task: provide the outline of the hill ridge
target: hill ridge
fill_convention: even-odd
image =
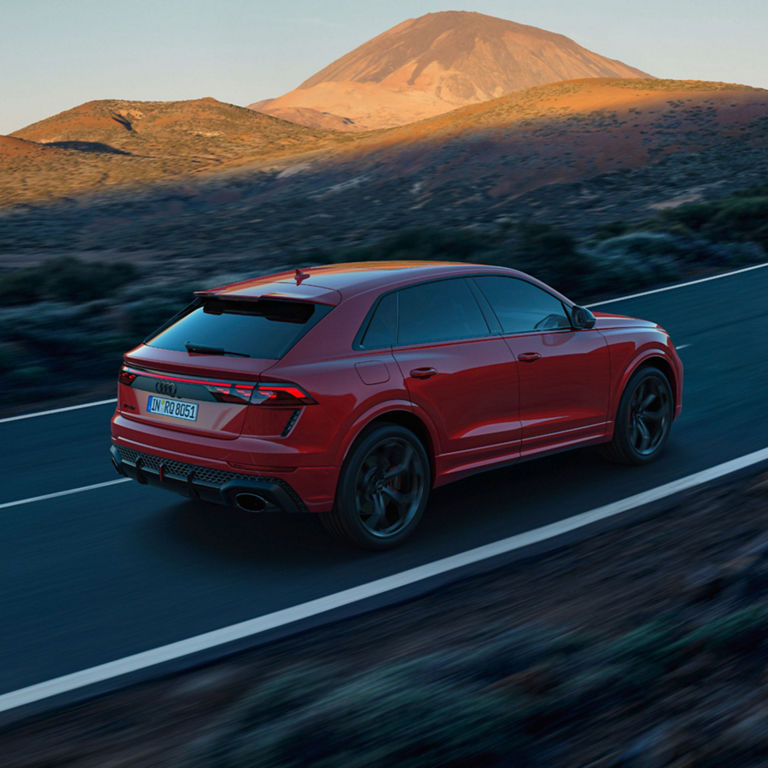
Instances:
[[[480,102],[533,86],[583,77],[650,77],[638,69],[588,50],[562,34],[474,12],[464,11],[445,11],[406,20],[369,40],[331,63],[301,83],[295,90],[276,98],[254,103],[250,107],[302,123],[310,113],[314,124],[323,124],[320,115],[327,114],[327,126],[342,130],[364,130],[405,124],[468,104]]]

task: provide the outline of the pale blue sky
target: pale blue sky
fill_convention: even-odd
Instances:
[[[30,123],[92,99],[174,100],[209,96],[240,105],[286,92],[339,56],[404,19],[440,10],[473,10],[565,34],[583,46],[662,77],[707,79],[743,83],[768,88],[768,0],[538,0],[534,2],[491,0],[437,2],[394,0],[372,3],[361,0],[284,0],[277,2],[249,0],[0,0],[0,134],[9,133]]]

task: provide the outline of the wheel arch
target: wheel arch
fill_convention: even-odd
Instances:
[[[345,463],[353,447],[372,429],[382,424],[394,424],[412,431],[422,444],[427,454],[430,467],[430,486],[434,484],[436,472],[436,448],[435,439],[426,421],[412,411],[401,409],[396,409],[377,413],[357,425],[345,447],[343,460]]]
[[[678,403],[678,384],[675,370],[666,358],[662,355],[652,352],[634,363],[625,375],[620,391],[623,392],[632,376],[638,371],[643,368],[655,368],[664,374],[669,382],[672,391],[673,405],[676,411]]]

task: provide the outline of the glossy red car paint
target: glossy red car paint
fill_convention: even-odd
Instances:
[[[634,372],[644,365],[660,369],[671,384],[674,419],[682,405],[683,366],[666,332],[652,322],[597,312],[594,327],[557,327],[505,332],[478,277],[497,276],[523,281],[562,304],[565,317],[572,318],[574,303],[529,275],[501,267],[433,262],[375,262],[310,268],[300,274],[285,272],[200,293],[201,300],[304,302],[331,309],[278,359],[230,356],[174,350],[143,344],[126,353],[112,425],[113,458],[119,470],[142,480],[163,484],[176,462],[193,467],[233,474],[234,483],[199,495],[195,479],[175,483],[176,490],[231,504],[237,478],[267,478],[290,494],[290,508],[321,512],[333,508],[341,469],[353,446],[372,423],[391,422],[408,428],[423,444],[429,460],[430,486],[438,486],[471,473],[520,459],[585,445],[611,441],[621,396]],[[379,297],[397,292],[401,326],[405,306],[402,289],[448,279],[460,280],[477,302],[488,327],[469,338],[388,345],[378,348],[361,348],[360,340]],[[181,391],[180,399],[198,404],[195,422],[148,412],[149,397]],[[125,456],[154,456],[152,470],[126,472]]]

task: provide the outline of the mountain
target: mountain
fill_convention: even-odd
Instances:
[[[11,134],[15,137],[68,149],[97,152],[139,154],[172,152],[176,156],[215,159],[229,159],[245,154],[251,156],[259,152],[283,151],[288,146],[299,144],[304,147],[325,136],[326,132],[289,124],[279,119],[208,97],[194,100],[159,102],[112,100],[91,101],[33,124]]]
[[[18,132],[32,138],[55,140],[59,146],[6,137],[19,150],[36,156],[1,157],[0,204],[74,195],[118,184],[145,184],[187,176],[180,184],[205,196],[214,187],[224,197],[262,196],[251,211],[244,201],[242,220],[258,220],[260,229],[279,223],[282,233],[306,226],[364,238],[381,228],[391,230],[441,219],[466,225],[521,208],[520,196],[563,196],[563,211],[584,201],[571,187],[589,188],[594,179],[623,178],[641,174],[655,182],[634,184],[629,195],[653,205],[680,195],[700,195],[698,190],[759,183],[768,170],[768,157],[764,150],[768,111],[768,91],[736,85],[691,81],[590,78],[537,87],[394,128],[363,133],[323,132],[215,102],[201,109],[182,102],[161,104],[150,120],[151,102],[93,102]],[[596,193],[606,212],[620,203]],[[319,223],[344,210],[344,221],[333,225]],[[229,117],[215,123],[203,119],[208,110]],[[131,130],[109,115],[132,121]],[[301,242],[310,242],[313,236],[307,231]],[[272,206],[266,218],[260,206]]]
[[[304,124],[349,131],[397,126],[433,116],[465,105],[484,101],[532,87],[567,80],[591,77],[648,78],[646,74],[637,69],[587,50],[563,35],[474,12],[453,11],[430,14],[403,22],[367,42],[334,62],[285,95],[250,105],[253,109]]]
[[[287,154],[292,156],[325,148],[345,139],[345,135],[307,127],[209,98],[195,100],[160,102],[113,100],[91,101],[28,126],[7,137],[0,137],[0,152],[4,173],[0,175],[0,200],[5,203],[50,197],[116,184],[142,184],[166,178],[183,176],[255,160],[267,162]]]
[[[10,136],[0,135],[0,158],[6,159],[15,158],[40,158],[52,154],[56,154],[58,150],[56,147],[50,147],[36,142]]]
[[[475,216],[485,216],[481,211],[508,207],[518,196],[550,186],[562,189],[601,177],[640,171],[658,174],[658,187],[646,191],[657,198],[680,183],[712,185],[737,183],[728,177],[730,164],[745,162],[751,173],[768,169],[768,157],[763,150],[768,122],[768,90],[715,82],[646,79],[605,79],[591,78],[537,87],[459,109],[415,123],[359,136],[351,145],[339,148],[332,163],[316,163],[318,184],[326,175],[327,190],[346,189],[349,179],[360,180],[353,191],[359,201],[385,194],[405,206],[402,190],[409,190],[412,206],[472,210]]]

